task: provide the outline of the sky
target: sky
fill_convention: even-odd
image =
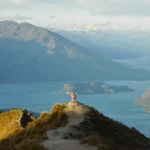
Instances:
[[[60,27],[77,25],[98,24],[103,24],[109,22],[114,24],[118,24],[124,26],[135,26],[139,27],[150,28],[150,0],[0,0],[0,20],[11,20],[19,22],[29,22],[36,25],[40,26],[49,27]]]

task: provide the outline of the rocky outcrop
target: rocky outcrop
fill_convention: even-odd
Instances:
[[[150,112],[150,89],[149,89],[144,93],[140,96],[140,97],[136,99],[135,103],[138,105],[140,105],[144,107],[146,112]]]

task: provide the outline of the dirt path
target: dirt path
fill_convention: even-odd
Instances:
[[[64,127],[59,128],[55,130],[51,130],[47,131],[47,135],[49,140],[43,142],[42,145],[49,150],[97,150],[97,147],[93,147],[86,144],[80,144],[80,141],[76,140],[66,140],[63,138],[69,134],[67,133],[74,133],[74,134],[78,131],[74,131],[76,130],[72,128],[73,125],[77,125],[84,121],[84,117],[85,113],[89,110],[83,105],[78,103],[73,107],[71,103],[67,103],[66,106],[65,111],[68,116],[68,124]]]

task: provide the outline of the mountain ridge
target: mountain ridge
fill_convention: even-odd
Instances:
[[[0,74],[0,83],[19,82],[31,82],[54,81],[74,81],[105,80],[146,80],[150,79],[150,72],[140,69],[134,69],[126,68],[123,64],[115,62],[109,59],[102,57],[83,47],[78,45],[64,37],[43,28],[37,27],[33,25],[26,23],[19,24],[14,22],[8,21],[0,22],[0,70],[3,70],[3,74]]]
[[[144,32],[140,31],[131,32],[127,31],[116,31],[112,30],[108,31],[98,30],[92,30],[70,31],[64,30],[50,29],[53,31],[60,34],[65,37],[76,43],[92,50],[98,54],[100,54],[105,57],[107,57],[111,59],[129,59],[141,57],[144,57],[150,54],[148,51],[150,46],[149,41],[149,33]]]
[[[40,117],[33,120],[28,121],[24,128],[20,127],[16,128],[12,135],[8,135],[2,140],[0,140],[0,146],[2,150],[8,149],[15,150],[27,150],[25,149],[35,150],[33,149],[43,150],[47,149],[48,150],[53,149],[60,150],[64,150],[67,148],[74,149],[75,144],[79,150],[123,150],[150,150],[150,139],[146,137],[134,128],[129,128],[121,123],[113,120],[99,112],[93,108],[82,103],[78,102],[73,106],[71,102],[68,102],[64,104],[55,104],[52,108],[52,110],[48,113],[45,112],[41,113]],[[7,116],[11,113],[19,114],[20,110],[14,110],[9,112],[5,112],[7,115],[0,114],[0,119],[7,120]],[[7,130],[7,126],[1,126],[1,131]],[[14,119],[19,115],[14,115]],[[10,121],[13,123],[13,120]]]

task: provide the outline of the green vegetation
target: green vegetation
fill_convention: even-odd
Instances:
[[[115,121],[107,117],[95,110],[96,109],[91,108],[89,112],[85,115],[88,115],[85,117],[90,118],[87,120],[86,118],[84,122],[83,121],[78,129],[78,130],[82,131],[86,137],[80,137],[81,143],[87,143],[94,146],[94,145],[98,147],[98,150],[146,150],[150,149],[150,139],[146,138],[144,135],[139,132],[134,128],[129,128],[121,123],[117,121]]]
[[[101,113],[91,107],[85,106],[84,104],[78,103],[75,107],[71,107],[71,103],[67,103],[62,105],[58,104],[54,105],[50,113],[42,112],[38,118],[30,120],[27,116],[31,118],[27,111],[17,110],[12,110],[8,112],[2,113],[0,115],[0,129],[3,134],[0,138],[0,150],[45,150],[45,148],[40,144],[44,141],[48,139],[46,132],[48,130],[53,130],[65,126],[64,130],[60,130],[60,134],[64,135],[64,140],[79,140],[81,145],[86,143],[92,146],[97,146],[98,150],[150,150],[150,139],[146,138],[144,135],[139,132],[134,128],[129,128],[121,123],[105,116]],[[21,117],[20,124],[14,124],[15,120]],[[79,118],[81,119],[84,113],[84,117],[83,121],[76,124]],[[10,125],[14,125],[11,131],[10,133]],[[63,139],[57,139],[61,141]]]
[[[85,82],[75,83],[65,84],[63,90],[62,88],[59,92],[66,94],[71,94],[72,92],[76,92],[78,94],[99,94],[110,93],[125,92],[129,92],[134,91],[134,90],[126,86],[115,86],[111,85],[101,82],[96,82],[92,81],[94,82]]]
[[[85,144],[86,143],[92,146],[97,146],[98,148],[98,150],[109,150],[108,146],[105,144],[104,143],[101,139],[100,136],[94,135],[92,135],[86,138],[81,140],[81,144]]]
[[[67,118],[64,112],[64,105],[61,105],[58,104],[54,105],[50,113],[48,114],[45,113],[41,113],[40,117],[34,120],[27,124],[25,128],[16,126],[13,131],[13,134],[9,134],[11,133],[9,132],[5,134],[5,140],[4,138],[0,138],[0,149],[3,150],[45,150],[40,144],[42,141],[47,139],[46,131],[48,130],[55,129],[59,127],[64,126],[67,122]],[[8,119],[7,117],[5,117],[5,121],[7,118],[8,120],[4,122],[6,123],[9,125],[9,120],[11,117],[12,119],[11,114],[15,115],[14,113],[7,112]],[[3,130],[7,131],[9,127],[4,124],[1,128]],[[17,114],[16,114],[17,117],[19,115]],[[0,118],[0,119],[1,120],[3,117]],[[3,122],[1,123],[2,125],[3,123]]]
[[[99,144],[101,141],[100,137],[96,135],[93,135],[89,136],[89,137],[82,140],[81,143],[82,144],[87,143],[92,146],[96,146],[99,145]]]
[[[0,139],[3,139],[7,137],[15,132],[19,129],[21,130],[22,128],[20,121],[21,121],[21,116],[22,118],[23,112],[20,110],[11,110],[11,111],[3,113],[0,113]]]

